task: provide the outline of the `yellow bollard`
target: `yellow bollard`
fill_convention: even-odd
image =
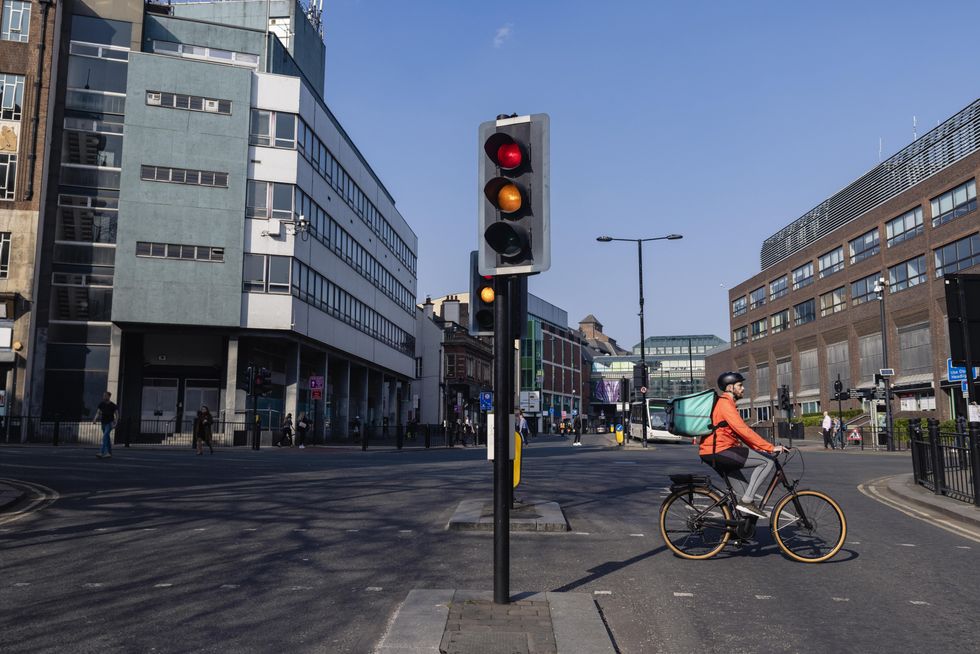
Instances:
[[[513,464],[514,468],[513,471],[513,487],[516,488],[520,482],[521,462],[522,449],[523,443],[519,432],[514,432],[515,440],[515,456]]]

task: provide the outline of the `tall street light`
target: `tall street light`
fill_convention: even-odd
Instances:
[[[641,387],[640,389],[643,407],[641,412],[642,420],[643,448],[647,447],[648,415],[646,397],[646,370],[645,347],[644,312],[642,253],[642,244],[647,241],[666,240],[677,240],[684,237],[679,234],[670,234],[665,236],[638,239],[626,238],[617,238],[609,236],[599,236],[596,240],[600,242],[621,241],[635,242],[637,244],[638,258],[639,298],[640,337],[641,343],[641,360],[640,364],[642,372]]]
[[[889,368],[888,360],[887,333],[885,307],[885,296],[888,283],[884,276],[875,281],[874,291],[879,301],[880,311],[882,350],[882,369],[881,373],[884,378],[886,409],[886,446],[889,451],[894,451],[892,402],[891,400],[890,377],[885,374],[884,369]]]

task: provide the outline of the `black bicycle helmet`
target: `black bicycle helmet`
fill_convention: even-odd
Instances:
[[[718,386],[720,390],[724,391],[728,385],[746,381],[745,378],[741,373],[730,371],[720,375],[717,381]]]

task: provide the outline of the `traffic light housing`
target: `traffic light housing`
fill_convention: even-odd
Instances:
[[[244,374],[239,377],[239,382],[238,387],[244,389],[247,395],[253,395],[253,383],[254,379],[253,366],[249,365],[244,372]]]
[[[843,384],[841,380],[837,379],[834,383],[834,387],[835,393],[839,395],[843,390]]]
[[[639,389],[648,385],[648,381],[647,368],[645,362],[642,361],[635,364],[633,368],[633,388],[639,391]]]
[[[268,368],[259,367],[253,368],[254,374],[253,392],[257,395],[263,395],[271,391],[272,386],[271,381],[271,373]]]
[[[482,275],[533,274],[550,269],[550,149],[549,139],[550,121],[547,114],[503,117],[482,123],[479,128],[478,172],[480,190],[478,232],[478,269]]]
[[[488,275],[481,275],[478,268],[478,252],[473,250],[470,254],[470,291],[469,314],[469,330],[472,335],[491,335],[494,331],[494,304],[496,297],[495,277]]]
[[[781,410],[788,411],[791,409],[790,395],[788,386],[783,385],[779,387],[779,392],[778,397],[779,407]]]

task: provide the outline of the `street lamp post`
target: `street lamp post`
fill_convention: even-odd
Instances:
[[[621,241],[635,242],[637,244],[638,258],[639,296],[640,340],[641,351],[640,356],[640,363],[643,376],[640,389],[643,408],[641,412],[642,418],[642,435],[643,448],[647,447],[647,435],[648,423],[646,394],[647,390],[646,385],[645,333],[644,326],[644,305],[642,259],[642,243],[647,241],[664,240],[677,240],[684,237],[679,234],[671,234],[664,236],[638,239],[622,238],[616,238],[608,236],[598,236],[596,240],[600,242]]]
[[[882,369],[889,369],[888,360],[887,335],[885,309],[885,295],[888,281],[882,276],[875,282],[874,291],[879,301],[882,350]],[[890,377],[884,376],[886,411],[886,446],[889,452],[895,450],[893,434],[893,420],[890,383]]]

